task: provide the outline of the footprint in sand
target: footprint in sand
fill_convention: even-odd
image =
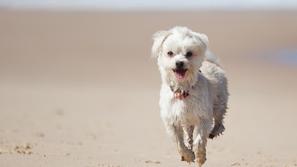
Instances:
[[[232,166],[240,166],[242,165],[238,162],[235,162],[230,165]]]
[[[146,160],[145,163],[150,164],[161,164],[161,162],[159,161]]]
[[[98,166],[99,167],[120,167],[118,164],[117,166],[103,163],[99,163]]]
[[[32,145],[28,143],[24,145],[16,145],[14,148],[14,152],[18,153],[19,154],[26,154],[28,155],[32,154]]]

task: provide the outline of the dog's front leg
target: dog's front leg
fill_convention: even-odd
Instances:
[[[194,146],[193,150],[195,150],[196,162],[197,162],[199,167],[200,167],[205,163],[206,159],[206,148],[208,135],[212,122],[211,124],[211,120],[203,119],[201,119],[197,126],[195,128],[195,133],[196,137],[194,142]]]
[[[193,138],[194,126],[185,126],[187,127],[183,130],[186,131],[187,140],[187,144],[186,142],[188,148],[191,150],[193,149]]]
[[[195,155],[192,150],[188,149],[185,145],[184,140],[184,132],[182,127],[178,125],[179,126],[173,126],[173,129],[175,137],[178,150],[181,156],[181,160],[183,161],[190,162],[194,162],[195,156]]]

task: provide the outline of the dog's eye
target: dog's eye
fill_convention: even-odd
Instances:
[[[188,51],[185,56],[188,58],[189,58],[194,54],[190,51]]]
[[[173,56],[173,52],[172,51],[168,51],[167,54],[168,56],[172,57]]]

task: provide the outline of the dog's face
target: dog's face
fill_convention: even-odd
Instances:
[[[154,43],[152,49],[152,55],[158,59],[158,64],[162,77],[166,80],[170,82],[181,83],[194,81],[196,78],[202,63],[204,59],[204,55],[207,49],[208,39],[206,35],[194,32],[187,28],[183,27],[176,27],[167,31],[163,31],[157,32],[154,36]]]

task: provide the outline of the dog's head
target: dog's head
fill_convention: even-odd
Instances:
[[[191,30],[185,27],[175,27],[167,31],[160,31],[154,34],[153,37],[154,42],[152,48],[152,56],[158,59],[158,64],[162,77],[166,81],[173,82],[178,84],[195,82],[197,78],[197,73],[198,73],[204,59],[205,53],[207,49],[208,43],[208,37],[204,34],[198,33]]]

